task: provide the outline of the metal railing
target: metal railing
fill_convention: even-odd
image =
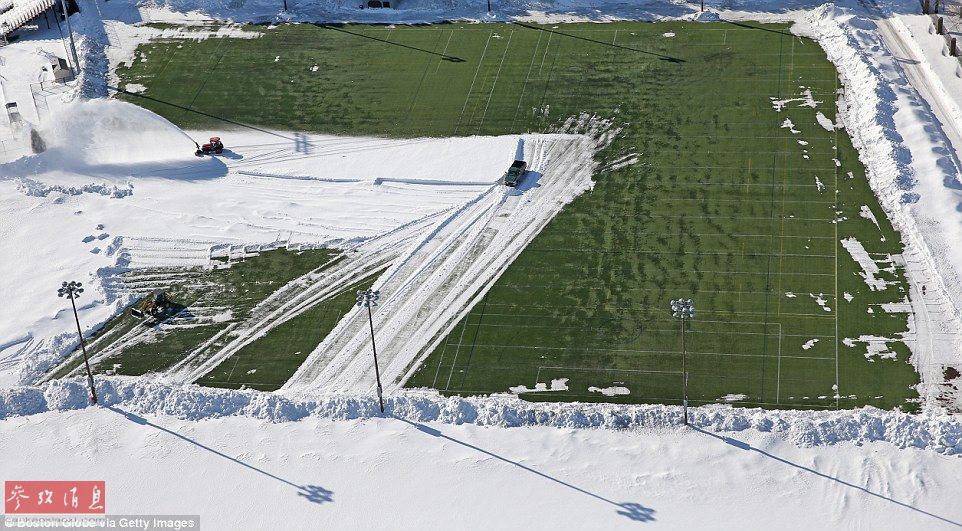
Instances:
[[[937,33],[944,36],[949,54],[958,58],[962,55],[962,0],[927,0],[922,0],[921,4],[923,12],[930,15]]]

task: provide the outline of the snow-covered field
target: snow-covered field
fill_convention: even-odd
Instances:
[[[825,5],[817,0],[709,1],[710,14],[698,14],[696,4],[673,0],[497,0],[491,17],[473,0],[406,0],[398,10],[357,9],[358,0],[292,1],[290,12],[264,1],[165,0],[147,3],[113,0],[73,18],[85,71],[73,89],[45,93],[42,106],[31,91],[51,53],[65,55],[55,29],[0,49],[0,98],[16,102],[48,146],[44,154],[27,158],[29,134],[0,129],[0,390],[0,453],[16,458],[4,461],[3,479],[65,478],[106,479],[113,513],[201,514],[204,528],[605,528],[636,527],[941,529],[961,527],[962,426],[935,403],[943,366],[962,363],[962,190],[958,152],[962,139],[962,72],[913,0],[845,0]],[[448,19],[556,21],[719,17],[732,19],[796,21],[795,32],[817,39],[839,71],[846,91],[841,114],[887,216],[904,235],[911,291],[900,310],[910,311],[912,360],[922,375],[923,415],[873,411],[773,413],[722,407],[697,410],[693,430],[674,429],[678,408],[528,404],[506,397],[469,401],[395,392],[386,418],[375,414],[370,395],[326,395],[324,388],[366,392],[364,368],[352,366],[358,352],[366,352],[362,323],[347,318],[315,352],[282,395],[205,391],[187,385],[216,359],[184,364],[167,384],[115,379],[103,383],[108,408],[86,408],[82,385],[16,388],[73,347],[70,314],[53,292],[61,280],[79,279],[91,287],[80,300],[84,326],[98,326],[129,302],[105,287],[124,267],[199,264],[223,246],[337,246],[362,252],[340,272],[343,276],[391,262],[380,289],[412,302],[383,328],[396,336],[397,351],[385,353],[392,381],[404,377],[409,343],[428,341],[471,301],[465,298],[491,281],[562,204],[590,186],[592,141],[578,134],[391,141],[241,130],[222,133],[230,151],[222,159],[194,158],[192,144],[210,133],[181,130],[149,112],[115,101],[77,99],[105,94],[111,70],[155,32],[131,25],[143,21],[191,22],[205,19],[412,22]],[[506,193],[494,183],[518,150],[533,160],[542,186]],[[533,230],[516,238],[479,230],[501,214],[523,217]],[[493,273],[480,278],[475,269],[451,267],[469,256]],[[413,282],[445,288],[411,295]],[[291,314],[303,300],[278,311],[277,319]]]

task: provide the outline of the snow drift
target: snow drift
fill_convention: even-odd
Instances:
[[[139,414],[160,414],[190,420],[238,416],[277,422],[290,422],[308,418],[347,420],[392,416],[416,422],[435,422],[506,427],[541,426],[561,428],[598,428],[622,430],[641,428],[664,428],[680,425],[682,412],[679,406],[564,403],[530,403],[508,395],[480,397],[444,397],[435,391],[405,390],[386,397],[384,414],[379,413],[377,396],[369,394],[282,394],[205,388],[193,385],[175,385],[127,377],[98,378],[98,395],[103,406],[118,405]],[[690,409],[690,419],[693,426],[724,432],[757,431],[777,434],[799,446],[829,445],[847,441],[852,442],[886,441],[901,448],[927,449],[947,455],[962,454],[962,419],[946,415],[917,415],[868,408],[844,411],[777,411],[711,406]],[[0,419],[56,411],[80,409],[88,406],[87,390],[82,380],[52,381],[44,387],[19,387],[0,391]]]

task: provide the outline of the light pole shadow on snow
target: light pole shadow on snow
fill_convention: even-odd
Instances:
[[[638,503],[630,502],[619,503],[600,495],[554,477],[525,465],[502,456],[467,442],[449,436],[434,428],[399,417],[394,416],[395,419],[410,425],[422,433],[460,445],[474,450],[535,475],[615,507],[617,514],[638,522],[653,522],[655,510]]]
[[[879,499],[884,500],[918,513],[938,520],[956,527],[962,528],[962,523],[958,522],[918,508],[904,502],[899,501],[885,495],[874,492],[865,487],[858,485],[849,482],[797,463],[788,460],[752,446],[743,441],[711,432],[695,426],[690,426],[696,431],[744,451],[755,452],[768,458],[781,463],[812,474],[864,493]]]
[[[298,495],[315,504],[321,504],[333,502],[333,491],[317,485],[299,485],[236,458],[230,456],[169,429],[151,422],[144,418],[112,406],[104,406],[111,411],[123,415],[126,419],[139,425],[152,427],[182,440],[244,467],[296,489]]]

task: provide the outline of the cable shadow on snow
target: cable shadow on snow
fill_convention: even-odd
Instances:
[[[639,522],[652,522],[656,520],[654,516],[655,510],[637,503],[631,502],[619,503],[600,495],[569,483],[487,450],[444,434],[440,431],[431,427],[396,416],[394,418],[413,427],[422,433],[460,445],[476,451],[560,485],[616,507],[616,513],[631,520]]]
[[[744,451],[753,451],[771,459],[799,470],[804,471],[875,497],[938,520],[956,527],[962,528],[962,523],[938,515],[915,507],[907,503],[902,502],[860,486],[797,463],[788,460],[752,446],[745,442],[729,437],[717,434],[692,425],[692,429],[700,433],[719,440]]]
[[[297,494],[312,503],[321,504],[333,502],[333,492],[318,485],[299,485],[219,451],[162,426],[153,423],[144,418],[112,406],[103,406],[108,410],[122,415],[128,420],[139,425],[152,427],[212,453],[218,456],[294,488],[297,490]]]

